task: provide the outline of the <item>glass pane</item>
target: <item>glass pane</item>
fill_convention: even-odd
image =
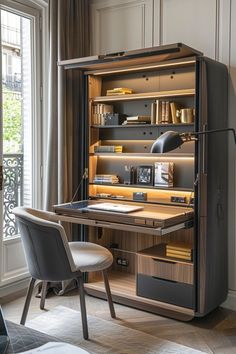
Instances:
[[[32,108],[31,97],[31,37],[30,33],[31,29],[31,20],[7,11],[1,11],[2,49],[2,81],[3,103],[3,171],[4,185],[3,190],[4,194],[3,207],[4,216],[3,227],[3,233],[4,237],[10,237],[18,234],[12,209],[18,205],[32,206],[32,151],[31,130],[32,126],[31,121]]]

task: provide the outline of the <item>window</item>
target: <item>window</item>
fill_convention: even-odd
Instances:
[[[5,0],[0,7],[1,35],[1,66],[0,70],[2,82],[0,92],[2,104],[2,125],[0,131],[0,138],[1,144],[0,148],[1,164],[3,168],[3,188],[1,196],[1,220],[0,225],[1,229],[1,243],[0,286],[26,276],[27,270],[18,229],[12,211],[14,207],[22,205],[40,208],[41,202],[41,103],[40,93],[41,89],[41,59],[42,55],[40,45],[40,9],[26,6],[9,0]]]

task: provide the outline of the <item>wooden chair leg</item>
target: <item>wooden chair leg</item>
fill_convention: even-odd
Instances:
[[[115,312],[112,298],[110,288],[108,277],[107,270],[103,270],[102,272],[105,286],[107,298],[109,306],[110,312],[112,318],[115,318],[116,316]]]
[[[45,306],[45,301],[47,290],[47,281],[43,281],[42,283],[41,296],[40,305],[40,309],[43,310]]]
[[[31,299],[34,287],[34,286],[36,279],[32,278],[31,278],[27,292],[27,293],[23,310],[20,322],[20,324],[25,325],[26,319],[28,312]]]
[[[88,332],[87,317],[86,310],[85,297],[84,284],[82,275],[76,280],[78,280],[80,299],[81,315],[82,321],[83,335],[84,339],[88,340]]]

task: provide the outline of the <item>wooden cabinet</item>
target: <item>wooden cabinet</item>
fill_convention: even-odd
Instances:
[[[227,154],[227,133],[219,133],[204,135],[166,154],[153,154],[149,152],[155,139],[166,131],[173,130],[182,133],[224,128],[227,126],[227,71],[224,65],[204,57],[201,53],[181,44],[149,48],[145,51],[134,51],[118,56],[76,59],[60,62],[67,70],[81,70],[84,75],[85,99],[84,130],[80,133],[86,136],[88,143],[83,152],[87,162],[89,176],[85,190],[84,198],[94,203],[108,202],[142,206],[143,210],[132,214],[112,213],[95,211],[81,221],[89,226],[85,236],[87,240],[98,243],[110,249],[114,257],[114,263],[109,273],[112,294],[115,301],[149,311],[185,320],[204,315],[224,301],[227,293]],[[155,179],[160,163],[173,163],[173,184],[169,186],[160,186]],[[103,282],[98,274],[91,274],[86,285],[87,293],[104,298]],[[177,242],[188,244],[191,255],[189,259],[167,255],[167,246]],[[170,105],[180,110],[189,108],[193,110],[192,122],[177,122]],[[129,88],[132,93],[107,95],[115,88]],[[140,121],[128,122],[127,117],[133,116],[152,117],[145,122]],[[153,114],[154,104],[162,109],[162,115]],[[141,179],[137,177],[139,170],[146,175]],[[141,200],[135,200],[138,194]]]

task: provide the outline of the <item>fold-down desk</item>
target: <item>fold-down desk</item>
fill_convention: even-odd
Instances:
[[[192,226],[193,212],[192,208],[157,205],[137,203],[138,207],[142,206],[142,209],[137,211],[127,213],[123,212],[91,209],[93,205],[103,204],[103,200],[97,201],[88,200],[54,206],[55,213],[61,215],[59,218],[62,221],[67,221],[75,223],[98,227],[145,233],[160,236],[182,229],[187,228]],[[135,203],[127,203],[113,202],[113,204],[132,205]]]

